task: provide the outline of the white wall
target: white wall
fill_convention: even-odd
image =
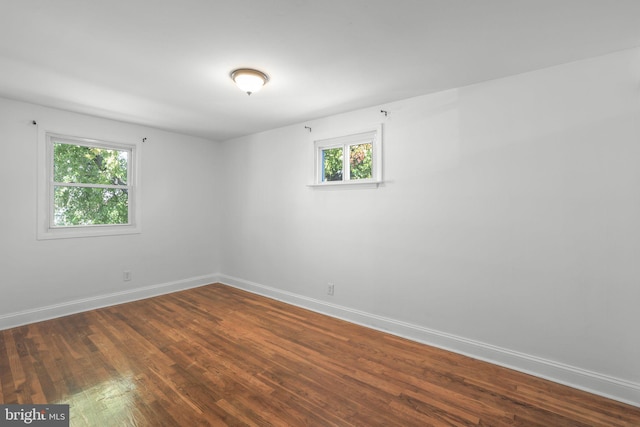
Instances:
[[[640,50],[632,50],[344,114],[224,142],[225,175],[221,267],[224,282],[544,376],[640,405],[640,139],[639,122]],[[319,133],[339,133],[378,121],[384,125],[384,185],[376,189],[321,190],[310,188],[310,143]],[[335,283],[335,296],[326,296],[327,281]],[[381,107],[390,112],[387,118],[380,114]],[[303,126],[313,127],[310,135]]]
[[[217,173],[220,165],[219,144],[205,140],[8,100],[0,98],[0,180],[2,187],[0,214],[0,328],[6,327],[86,309],[213,282],[219,267],[219,181]],[[37,129],[31,123],[33,119],[53,132],[71,132],[77,136],[129,143],[148,139],[141,147],[142,233],[134,235],[36,241]],[[125,269],[132,272],[132,281],[124,283],[122,274]]]

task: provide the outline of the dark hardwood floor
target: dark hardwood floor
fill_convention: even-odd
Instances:
[[[212,425],[345,426],[640,426],[640,409],[517,372],[344,322],[218,284],[191,290],[0,331],[0,401],[4,403],[69,403],[73,426],[183,426]]]

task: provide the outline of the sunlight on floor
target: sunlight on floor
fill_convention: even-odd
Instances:
[[[109,380],[75,394],[64,400],[56,403],[70,404],[70,426],[93,426],[97,425],[110,426],[137,426],[137,421],[141,418],[135,403],[139,396],[136,391],[135,379],[130,376]]]

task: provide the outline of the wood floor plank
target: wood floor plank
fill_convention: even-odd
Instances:
[[[0,403],[69,403],[72,426],[419,426],[603,426],[611,427],[640,426],[640,409],[514,371],[345,322],[219,284],[213,285],[0,331]]]

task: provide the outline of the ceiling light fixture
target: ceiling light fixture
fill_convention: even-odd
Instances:
[[[260,90],[269,80],[268,76],[263,72],[253,69],[242,68],[232,71],[230,75],[231,78],[239,88],[249,95]]]

